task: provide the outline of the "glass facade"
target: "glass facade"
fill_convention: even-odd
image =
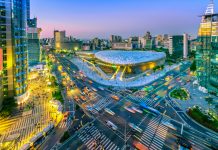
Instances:
[[[200,26],[198,34],[198,44],[196,54],[197,75],[200,85],[207,88],[210,91],[217,91],[218,87],[218,14],[208,14],[210,15],[206,15],[202,16],[202,20]]]
[[[1,37],[0,44],[3,50],[3,92],[6,97],[20,96],[26,93],[27,89],[27,42],[26,27],[27,23],[26,4],[26,0],[2,0],[4,1],[0,1],[0,10],[1,14],[0,25],[0,35]]]
[[[40,63],[40,57],[41,53],[39,37],[41,30],[40,28],[37,28],[37,18],[32,18],[34,19],[28,19],[28,63],[30,67],[36,65]]]

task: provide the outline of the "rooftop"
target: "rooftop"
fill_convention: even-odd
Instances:
[[[144,51],[133,51],[115,50],[110,50],[106,51],[101,51],[96,53],[95,56],[98,59],[102,61],[110,64],[123,65],[130,65],[144,63],[154,61],[158,61],[156,60],[162,59],[166,57],[166,54],[162,52]]]

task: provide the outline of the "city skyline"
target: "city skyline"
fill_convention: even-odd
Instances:
[[[95,38],[93,37],[108,38],[112,34],[117,34],[126,38],[130,36],[140,36],[144,35],[146,31],[150,31],[152,35],[163,34],[177,34],[188,33],[195,37],[197,36],[197,28],[199,27],[200,17],[204,12],[209,0],[190,1],[186,0],[182,1],[169,0],[164,2],[160,0],[145,2],[128,0],[124,2],[122,1],[117,2],[113,1],[107,2],[100,2],[96,0],[90,2],[86,0],[80,1],[65,1],[65,3],[56,0],[54,1],[49,0],[45,1],[39,0],[31,0],[31,11],[32,17],[35,16],[38,18],[39,26],[43,26],[42,37],[53,37],[53,33],[54,29],[67,31],[68,35],[72,35],[77,38],[88,39]],[[217,0],[213,1],[217,4]]]
[[[212,150],[218,148],[218,28],[218,11],[215,10],[218,0],[156,0],[152,1],[132,0],[55,0],[0,0],[0,134],[0,149],[27,150],[50,150],[54,149],[61,150],[76,149],[87,150],[131,150],[135,149],[142,150],[193,150]]]

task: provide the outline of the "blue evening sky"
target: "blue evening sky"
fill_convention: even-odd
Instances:
[[[200,20],[200,15],[204,13],[209,1],[210,0],[31,0],[31,17],[38,17],[38,26],[43,28],[42,37],[53,37],[53,29],[66,30],[67,35],[72,35],[77,38],[92,38],[96,37],[105,38],[109,38],[109,35],[114,34],[122,35],[123,37],[136,36],[140,36],[144,35],[146,31],[150,31],[154,35],[167,33],[168,34],[181,34],[185,32],[196,36]],[[218,5],[218,0],[214,0],[215,6]]]

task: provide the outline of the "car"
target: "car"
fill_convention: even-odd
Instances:
[[[108,120],[106,121],[105,121],[107,126],[108,126],[114,130],[115,132],[118,128],[115,124]]]
[[[96,91],[98,90],[92,87],[92,89],[94,92],[98,92]]]
[[[100,86],[98,87],[100,90],[104,90],[104,88]]]
[[[82,96],[81,94],[80,98],[84,101],[86,101],[86,100],[85,96]]]
[[[137,150],[149,150],[148,147],[147,147],[141,143],[137,141],[135,141],[134,140],[133,145]]]
[[[118,101],[120,98],[118,96],[114,95],[112,95],[111,98],[113,98],[113,99]]]

